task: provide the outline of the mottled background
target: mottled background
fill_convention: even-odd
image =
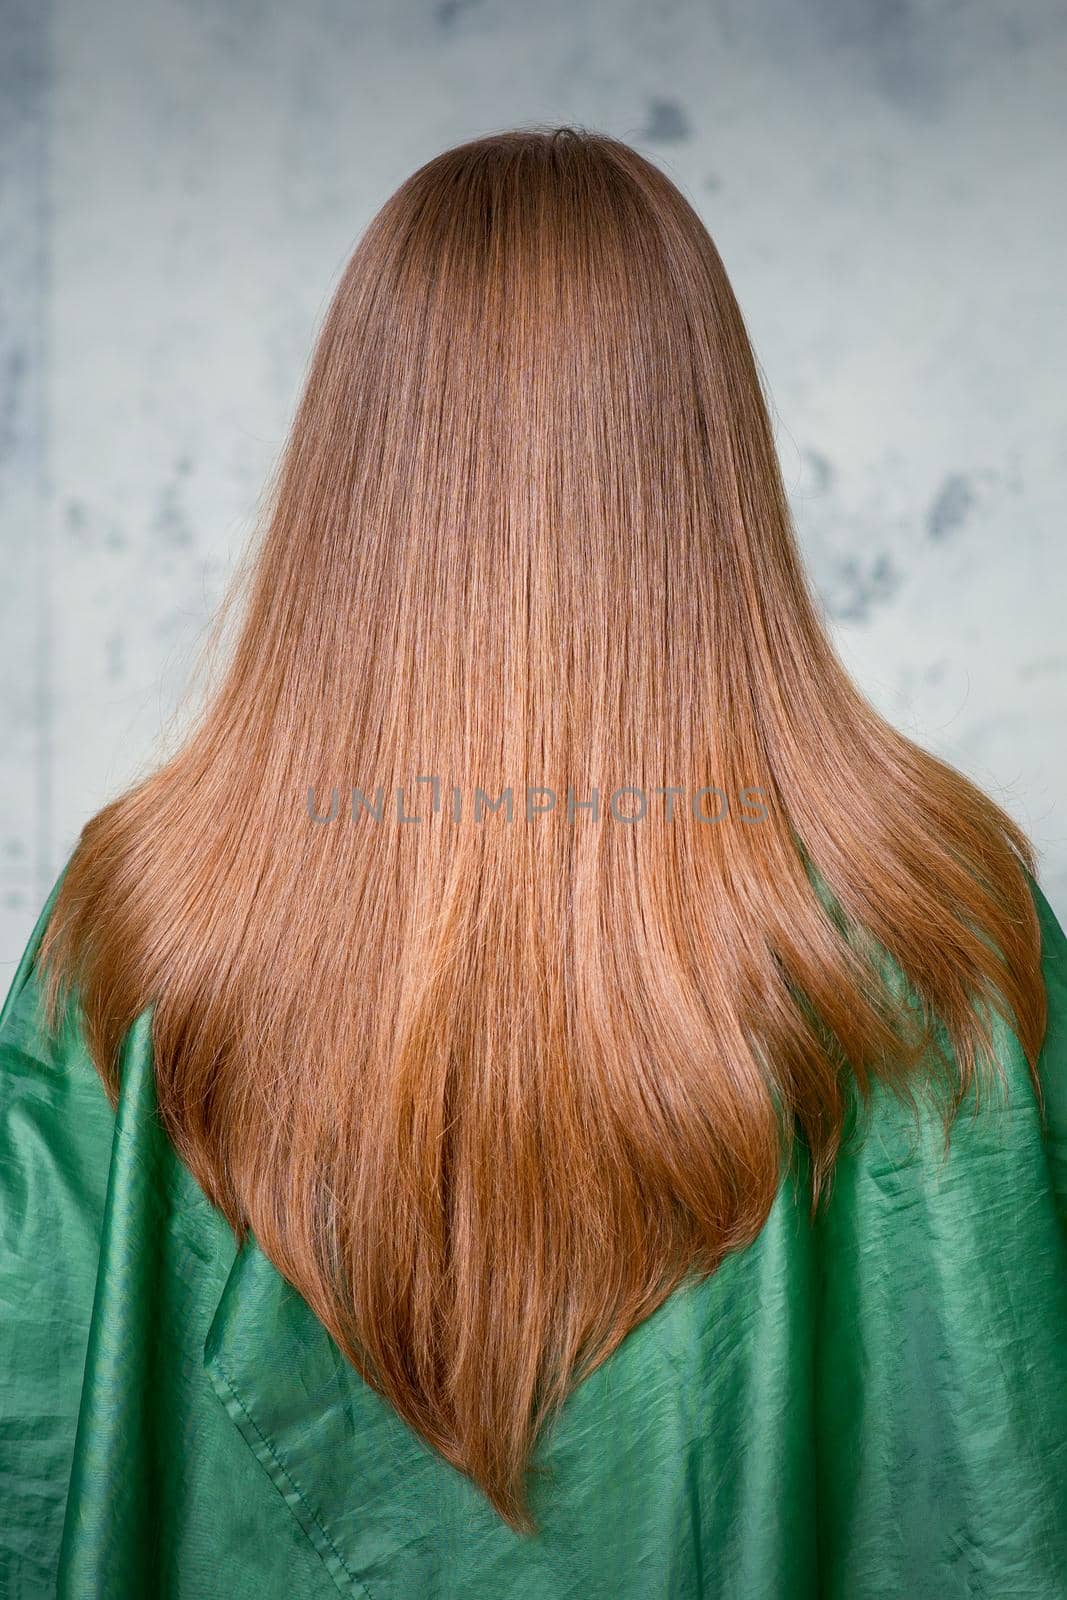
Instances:
[[[632,0],[398,0],[369,5],[327,0],[0,0],[0,484],[3,809],[0,824],[0,978],[9,970],[84,820],[144,766],[187,681],[210,612],[251,529],[258,496],[287,429],[318,321],[349,252],[374,211],[415,165],[457,140],[517,123],[576,122],[626,138],[666,168],[704,215],[732,275],[773,398],[781,455],[803,545],[843,654],[875,701],[895,722],[983,782],[1037,837],[1047,892],[1067,916],[1067,797],[1064,493],[1067,470],[1064,297],[1067,10],[1059,0],[929,0]]]

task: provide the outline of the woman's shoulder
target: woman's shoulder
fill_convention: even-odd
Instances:
[[[2,1215],[6,1234],[12,1223],[12,1205],[31,1191],[39,1203],[47,1189],[81,1199],[85,1210],[93,1210],[92,1200],[102,1206],[115,1116],[84,1040],[75,1007],[68,1004],[56,1026],[49,1019],[37,955],[62,879],[62,873],[46,900],[15,969],[0,1014],[0,1190],[7,1196]],[[40,1204],[22,1220],[25,1228],[40,1222]]]
[[[50,1593],[72,1462],[83,1371],[92,1315],[116,1117],[71,1012],[55,1030],[49,1026],[36,964],[37,951],[59,884],[48,899],[17,965],[0,1016],[0,1346],[7,1425],[0,1440],[0,1469],[5,1485],[5,1528],[0,1534],[0,1592],[32,1595]]]

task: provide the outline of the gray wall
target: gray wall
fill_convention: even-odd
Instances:
[[[413,167],[452,142],[516,123],[574,121],[622,136],[659,161],[702,211],[730,270],[774,400],[780,450],[804,548],[844,656],[876,703],[900,725],[980,780],[1037,837],[1049,896],[1067,914],[1063,499],[1067,469],[1064,306],[1067,11],[1061,4],[884,0],[585,1],[439,0],[435,3],[253,0],[0,0],[0,535],[3,539],[0,872],[0,980],[2,984],[83,821],[149,761],[160,724],[177,706],[207,620],[250,530],[257,496],[283,439],[318,321],[345,260],[370,216]]]

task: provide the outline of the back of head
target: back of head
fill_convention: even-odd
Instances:
[[[496,134],[443,153],[407,180],[369,225],[330,305],[271,494],[240,632],[218,690],[174,757],[90,821],[67,871],[42,953],[57,999],[74,986],[98,1069],[117,1096],[119,1043],[134,1017],[151,1004],[159,1106],[172,1139],[209,1195],[298,1288],[361,1372],[517,1526],[527,1525],[523,1477],[533,1439],[572,1387],[689,1274],[707,1272],[761,1228],[794,1138],[807,1145],[817,1192],[831,1172],[854,1089],[943,1087],[950,1106],[988,1071],[989,1010],[1008,1015],[1033,1062],[1044,1022],[1027,842],[1007,816],[961,776],[889,728],[852,686],[829,646],[800,568],[757,369],[725,270],[699,216],[660,170],[613,138],[563,128]]]

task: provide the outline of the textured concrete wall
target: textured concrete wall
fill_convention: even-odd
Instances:
[[[450,143],[509,124],[570,120],[618,134],[661,162],[703,213],[731,273],[774,399],[780,449],[803,545],[845,657],[883,711],[987,786],[1038,838],[1047,890],[1067,915],[1063,498],[1067,473],[1064,160],[1067,11],[1054,0],[909,3],[905,0],[584,0],[439,0],[435,3],[247,0],[0,0],[0,486],[3,807],[0,834],[0,982],[13,961],[83,821],[149,761],[159,727],[178,703],[208,617],[250,529],[256,500],[290,419],[317,323],[340,269],[371,214],[416,164]]]

